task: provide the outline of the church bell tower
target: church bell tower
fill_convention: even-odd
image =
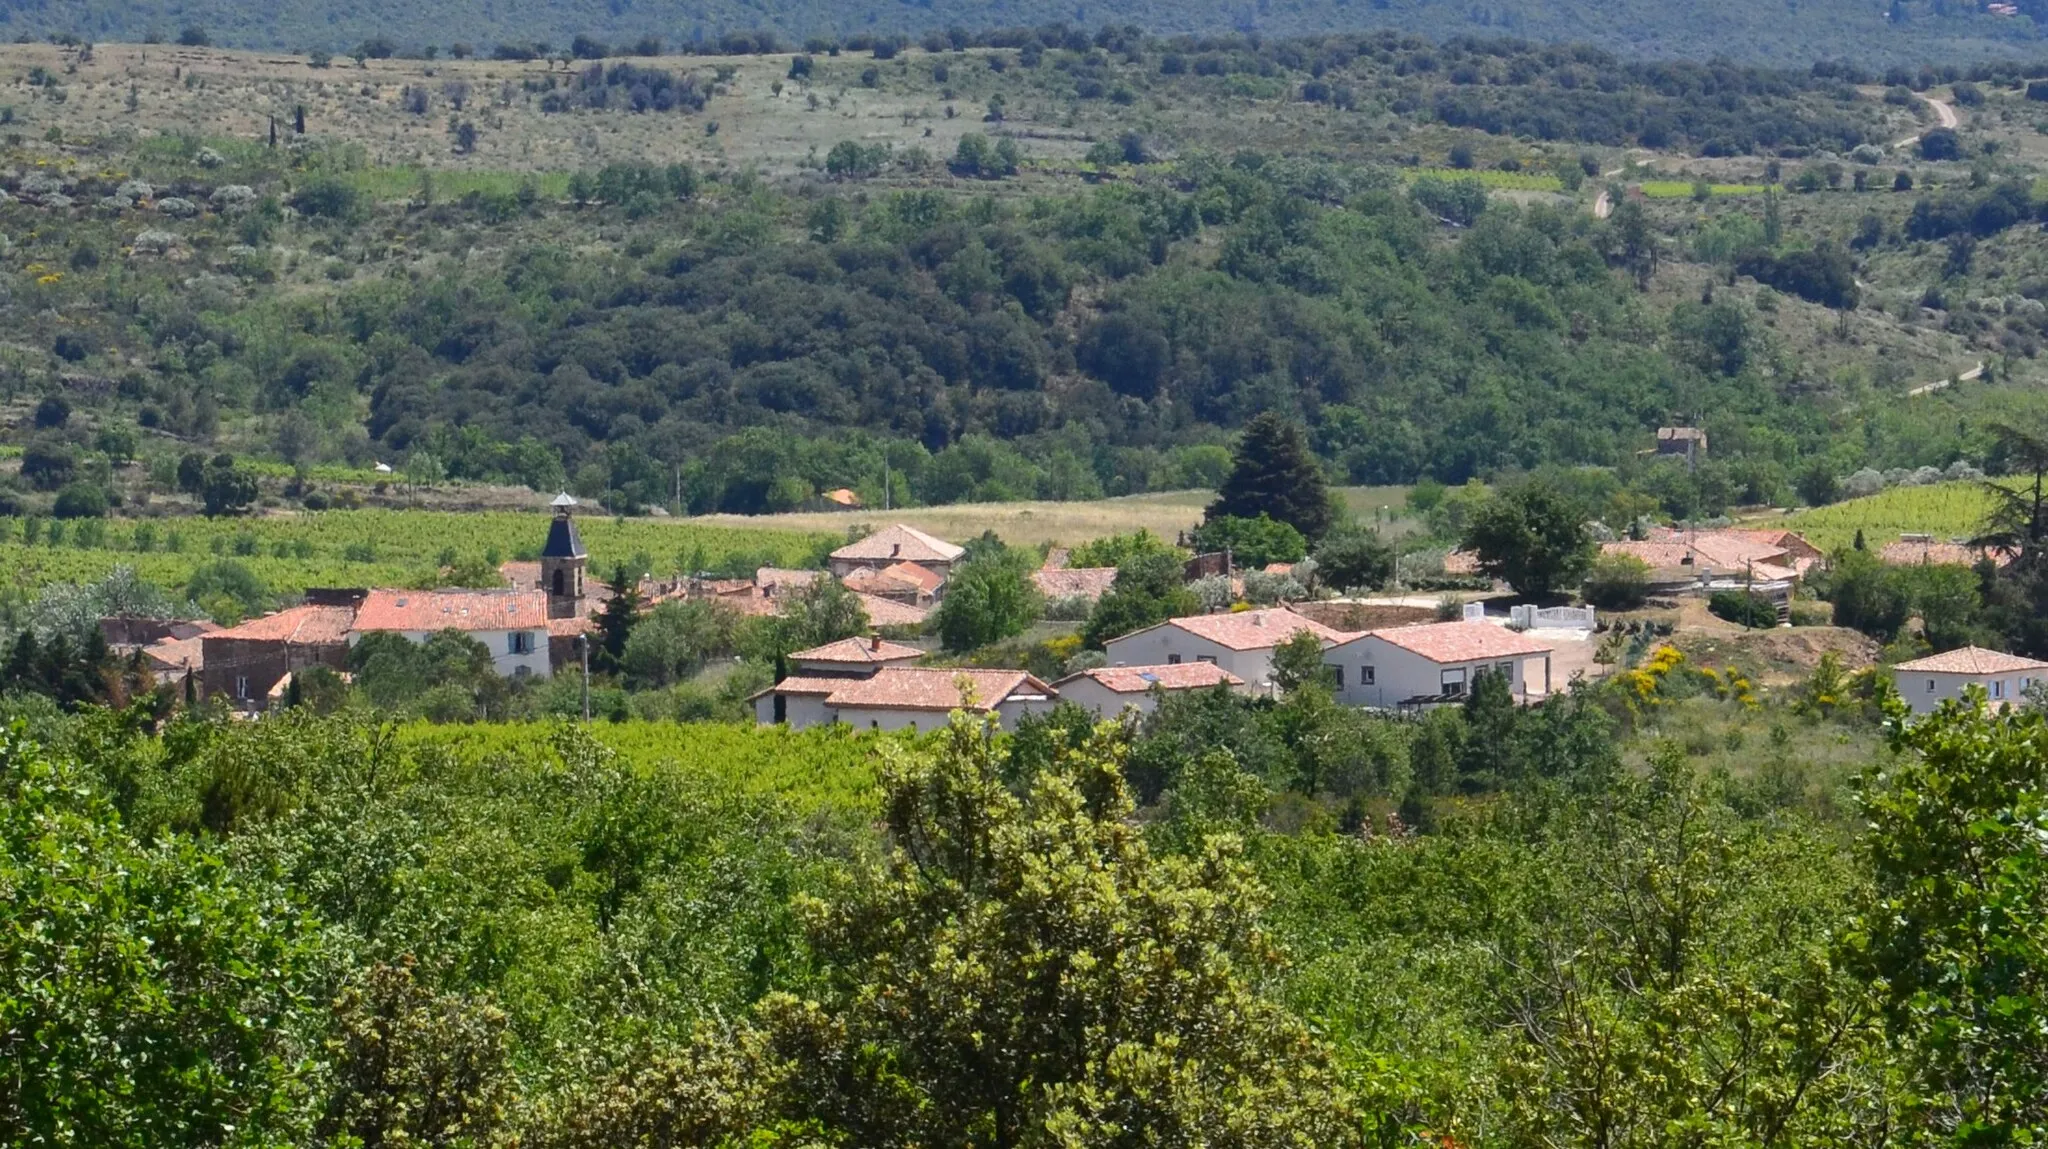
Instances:
[[[564,492],[550,503],[555,512],[540,559],[540,581],[548,602],[548,614],[551,619],[579,618],[584,612],[585,582],[587,555],[571,515],[578,501]]]

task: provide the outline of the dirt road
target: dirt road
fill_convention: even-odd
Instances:
[[[1952,380],[1942,379],[1910,389],[1907,396],[1920,396],[1949,387]],[[1971,381],[1981,377],[1985,366],[1981,361],[1972,368],[1955,377],[1955,381]]]
[[[1921,92],[1917,97],[1934,110],[1938,120],[1939,127],[1953,130],[1959,126],[1959,118],[1953,106]],[[1895,142],[1894,147],[1902,148],[1911,146],[1919,141],[1921,133],[1915,133]]]

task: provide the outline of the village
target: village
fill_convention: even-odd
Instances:
[[[823,579],[840,585],[858,601],[866,632],[789,653],[774,683],[746,699],[756,723],[801,729],[834,723],[875,731],[932,729],[956,709],[994,716],[1005,728],[1069,702],[1103,719],[1150,713],[1169,694],[1213,689],[1269,698],[1283,693],[1275,653],[1308,635],[1320,647],[1323,678],[1340,704],[1402,715],[1462,702],[1483,674],[1501,675],[1518,705],[1536,703],[1610,671],[1600,648],[1608,624],[1593,606],[1519,604],[1502,586],[1465,596],[1304,594],[1264,607],[1245,602],[1245,577],[1228,551],[1189,557],[1183,577],[1231,580],[1231,604],[1208,612],[1168,618],[1109,638],[1096,661],[1045,679],[1016,667],[962,665],[933,650],[929,625],[967,548],[898,523],[859,536],[831,552],[823,569],[759,568],[751,579],[642,575],[636,590],[643,608],[671,601],[714,603],[740,617],[772,617]],[[392,632],[416,643],[452,630],[488,649],[495,673],[513,681],[589,673],[590,647],[611,588],[593,577],[576,521],[577,500],[557,496],[537,560],[502,563],[503,589],[312,588],[299,604],[225,628],[206,622],[108,618],[101,626],[116,652],[142,658],[158,681],[252,718],[286,703],[302,674],[319,667],[347,679],[351,650],[367,635]],[[1670,603],[1734,590],[1775,605],[1777,625],[1788,628],[1800,582],[1827,558],[1795,531],[1653,527],[1638,537],[1602,542],[1599,552],[1641,562],[1650,596]],[[1968,646],[1893,666],[1904,700],[1923,714],[1975,687],[1995,703],[2015,702],[2048,671],[2048,663]],[[1044,602],[1095,604],[1117,584],[1116,567],[1070,567],[1064,548],[1051,548],[1029,578]],[[1880,561],[1897,567],[2008,561],[1985,548],[1910,536],[1882,547]],[[1454,551],[1442,563],[1446,576],[1478,579],[1478,556]],[[1256,572],[1269,579],[1290,576],[1293,564],[1273,564]]]

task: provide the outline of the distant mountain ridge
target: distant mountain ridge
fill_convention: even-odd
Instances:
[[[64,32],[98,40],[140,40],[152,34],[174,39],[184,27],[202,27],[216,45],[270,50],[343,52],[371,37],[384,36],[404,50],[468,42],[485,51],[498,42],[567,43],[579,33],[618,43],[656,35],[672,48],[713,43],[727,33],[758,29],[774,32],[793,48],[807,38],[878,34],[917,36],[953,26],[974,30],[1061,22],[1081,28],[1130,24],[1163,35],[1247,31],[1276,37],[1389,28],[1437,39],[1474,33],[1593,44],[1629,57],[1727,59],[1801,66],[1818,59],[1849,59],[1872,64],[1966,61],[1993,56],[2047,56],[2048,0],[2026,0],[2019,16],[1990,14],[1975,0],[1858,0],[1188,0],[611,0],[357,0],[349,4],[286,0],[0,0],[0,35],[40,37]]]

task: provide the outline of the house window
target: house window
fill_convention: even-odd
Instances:
[[[1440,680],[1441,694],[1450,697],[1461,697],[1465,692],[1467,671],[1463,668],[1445,670],[1441,672]]]
[[[1337,664],[1327,664],[1327,668],[1332,674],[1334,687],[1338,689],[1344,689],[1344,666]]]
[[[1359,676],[1359,686],[1372,686],[1376,684],[1376,668],[1371,665],[1361,665]]]
[[[238,699],[246,700],[249,696],[248,678],[244,676],[237,676],[234,681],[234,696]]]
[[[1519,683],[1515,682],[1514,663],[1510,661],[1497,663],[1495,670],[1514,688],[1519,688]]]
[[[1926,692],[1931,695],[1936,692],[1936,680],[1932,679],[1927,680]]]
[[[509,633],[509,652],[516,655],[531,654],[534,648],[533,632],[515,631]]]
[[[1994,680],[1991,684],[1991,699],[2002,699],[2005,695],[2005,680]]]
[[[1182,663],[1182,657],[1178,654],[1169,654],[1167,657],[1167,665],[1178,665]]]
[[[1212,655],[1197,655],[1197,663],[1217,664],[1217,657]]]

